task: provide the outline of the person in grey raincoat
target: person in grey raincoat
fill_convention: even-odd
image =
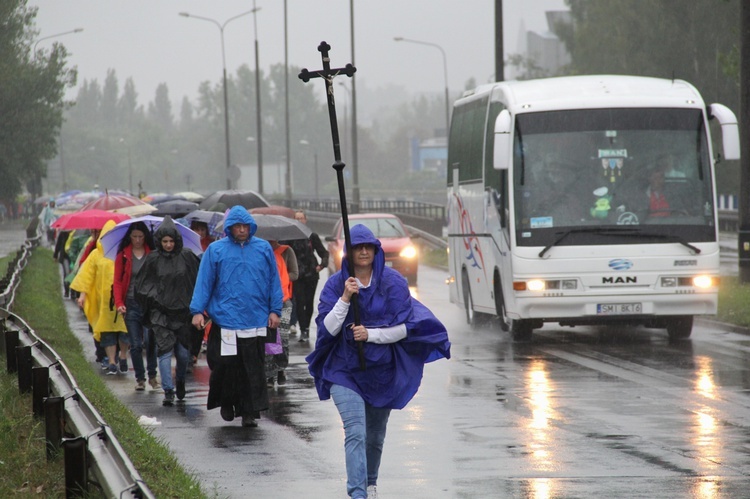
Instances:
[[[209,383],[208,410],[220,406],[222,419],[230,421],[241,415],[243,426],[255,427],[261,411],[269,409],[265,372],[265,344],[267,328],[279,328],[282,307],[282,290],[274,252],[267,241],[253,236],[257,230],[257,224],[245,208],[239,205],[231,208],[225,217],[224,230],[226,237],[210,244],[202,256],[198,277],[190,307],[193,327],[204,329],[206,322],[205,312],[212,322],[208,342],[207,360],[212,371]]]
[[[163,404],[167,406],[173,405],[175,393],[180,401],[185,397],[185,378],[189,356],[191,328],[190,304],[199,266],[199,258],[190,250],[183,247],[183,239],[171,217],[166,216],[154,235],[156,250],[149,253],[136,279],[135,286],[135,297],[143,310],[145,323],[153,333],[157,348],[158,364],[164,395]],[[176,358],[175,383],[173,383],[171,368],[171,360],[173,352]]]

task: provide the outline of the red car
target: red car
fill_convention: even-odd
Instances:
[[[393,214],[375,213],[365,213],[348,215],[350,228],[360,223],[369,228],[380,241],[385,255],[385,263],[402,274],[407,280],[410,286],[416,286],[419,255],[417,247],[412,243],[410,234],[399,218]],[[329,271],[333,273],[341,268],[341,262],[344,250],[344,238],[342,221],[340,218],[334,227],[332,235],[325,238],[328,243],[329,259]]]

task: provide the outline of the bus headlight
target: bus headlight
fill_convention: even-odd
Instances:
[[[527,281],[526,286],[527,284],[527,289],[530,291],[541,291],[545,289],[545,281],[538,279],[534,279]]]
[[[704,275],[701,275],[693,277],[693,285],[696,287],[705,289],[714,286],[714,281],[711,276]]]
[[[702,289],[710,288],[718,285],[718,278],[707,275],[697,275],[699,276],[687,277],[683,277],[669,276],[661,277],[660,283],[662,288],[690,287],[694,287]]]
[[[401,250],[399,254],[399,256],[403,258],[412,259],[416,257],[417,255],[417,251],[415,247],[411,245],[410,245]]]

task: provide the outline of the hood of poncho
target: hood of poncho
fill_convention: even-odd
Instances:
[[[171,254],[179,254],[183,247],[183,240],[182,236],[171,217],[167,215],[157,229],[154,235],[155,244],[159,252],[166,255]],[[172,252],[167,252],[163,250],[161,243],[162,238],[167,236],[172,237],[175,242],[174,248]]]
[[[370,244],[375,246],[375,252],[373,262],[373,278],[379,281],[385,266],[385,256],[380,242],[369,228],[362,224],[358,224],[350,228],[351,247],[362,244]],[[341,268],[344,280],[350,276],[348,264],[343,264]],[[347,262],[346,247],[344,250],[343,262]]]
[[[250,228],[249,232],[251,237],[257,232],[257,224],[254,219],[243,206],[237,205],[231,208],[227,213],[224,220],[224,234],[231,239],[233,239],[231,232],[231,227],[236,224],[247,224]]]

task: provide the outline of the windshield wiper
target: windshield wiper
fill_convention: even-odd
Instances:
[[[550,244],[544,247],[538,256],[541,258],[553,247],[557,245],[570,234],[575,233],[586,233],[610,236],[633,236],[650,238],[667,240],[671,242],[676,242],[688,248],[696,253],[701,253],[700,249],[691,244],[681,237],[672,235],[651,233],[644,232],[640,229],[628,228],[619,228],[609,227],[605,228],[599,227],[582,228],[572,229],[562,232],[561,235]]]

